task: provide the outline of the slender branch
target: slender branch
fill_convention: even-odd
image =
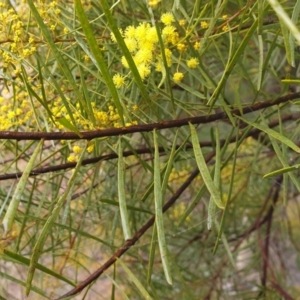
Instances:
[[[122,135],[134,133],[149,132],[155,129],[157,130],[180,127],[189,125],[189,123],[196,124],[204,124],[220,120],[228,120],[229,118],[225,112],[221,112],[206,116],[199,116],[175,120],[164,121],[157,123],[138,125],[120,128],[114,128],[85,132],[81,132],[80,136],[72,132],[23,132],[1,131],[0,134],[0,139],[19,140],[38,140],[42,139],[47,140],[77,140],[81,139],[90,140],[96,138]],[[300,92],[297,92],[280,97],[276,99],[257,103],[253,105],[245,107],[240,111],[240,109],[232,109],[229,114],[238,116],[256,111],[293,100],[299,98],[300,98]]]
[[[264,219],[266,220],[267,224],[266,228],[265,241],[263,248],[263,260],[262,277],[261,279],[262,287],[266,287],[267,279],[267,273],[269,265],[269,247],[272,219],[274,211],[274,206],[278,200],[281,187],[282,179],[283,181],[283,176],[279,175],[281,176],[274,182],[276,183],[275,187],[275,191],[273,197],[272,203],[267,214]]]
[[[31,177],[51,172],[55,172],[72,168],[76,167],[76,162],[62,164],[55,166],[43,167],[32,170],[29,176]],[[83,160],[82,165],[83,166],[96,163],[100,161],[104,161],[118,158],[118,154],[114,153],[103,155]],[[148,148],[135,149],[134,151],[123,151],[123,157],[126,157],[137,154],[149,154],[153,153],[154,149],[146,147]],[[17,179],[21,177],[24,172],[17,172],[13,173],[4,174],[0,175],[0,181],[11,179]],[[300,117],[300,113],[295,114],[289,114],[281,118],[282,123],[293,120],[298,120]],[[247,137],[257,137],[261,131],[257,129],[252,129],[247,135]],[[212,147],[215,142],[208,141],[204,141],[200,143],[201,147]],[[268,126],[270,128],[276,127],[279,123],[278,119],[269,123]],[[165,147],[159,147],[159,153],[165,153]],[[236,135],[230,139],[229,143],[232,143],[236,141]],[[226,140],[222,139],[220,142],[221,147],[225,144]],[[191,149],[193,145],[186,145],[185,150]],[[240,137],[244,134],[242,133],[238,136]],[[181,146],[179,144],[176,149]]]
[[[293,300],[296,298],[294,298],[285,291],[273,278],[272,283],[272,287],[286,300]]]

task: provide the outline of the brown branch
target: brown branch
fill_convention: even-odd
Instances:
[[[229,118],[225,112],[221,112],[206,116],[199,116],[175,120],[164,121],[157,123],[138,125],[120,128],[114,128],[85,132],[81,132],[80,136],[72,132],[23,132],[1,131],[0,134],[0,139],[21,140],[38,140],[42,139],[47,140],[77,140],[81,139],[90,140],[96,138],[122,135],[134,133],[149,132],[155,129],[159,130],[163,129],[180,127],[189,125],[189,123],[196,124],[204,124],[220,120],[228,120]],[[253,105],[245,107],[240,112],[240,109],[234,109],[230,111],[230,114],[234,116],[238,116],[256,111],[293,100],[299,98],[300,98],[300,92],[297,92],[280,97],[276,99],[257,103]]]
[[[69,162],[71,163],[66,163],[55,166],[45,167],[38,168],[33,170],[30,172],[30,176],[36,176],[40,174],[44,174],[46,173],[53,172],[70,169],[75,167],[76,166],[76,162]],[[114,159],[118,158],[118,155],[115,153],[111,153],[109,154],[103,155],[83,160],[81,165],[83,166],[96,163],[102,161]],[[13,173],[0,175],[0,181],[8,179],[17,179],[21,177],[23,173],[24,172],[15,172],[17,173]],[[152,153],[152,149],[147,148],[144,148],[140,149],[136,149],[135,152],[138,154],[145,154]],[[124,157],[127,157],[135,154],[133,151],[124,151],[123,154]],[[165,151],[166,150],[162,147],[158,147],[161,152]]]
[[[75,162],[66,163],[55,166],[43,167],[35,169],[31,171],[29,176],[33,177],[34,176],[51,172],[55,172],[72,168],[76,166]],[[100,161],[104,161],[118,158],[118,155],[115,153],[111,153],[109,154],[103,155],[83,160],[82,165],[83,166],[96,163]],[[124,151],[122,156],[127,157],[136,154],[150,154],[154,152],[154,148],[142,148],[140,149],[136,149],[133,151]],[[11,179],[17,179],[22,176],[23,172],[18,172],[14,173],[9,173],[0,175],[0,181]],[[300,113],[295,114],[290,114],[282,117],[281,120],[282,123],[293,120],[298,120],[300,117]],[[252,129],[247,135],[246,137],[258,137],[260,130],[256,129]],[[215,144],[210,141],[204,141],[200,143],[201,148],[204,147],[211,147]],[[275,127],[279,124],[279,120],[274,120],[268,124],[268,127],[271,128]],[[165,153],[165,147],[159,147],[159,153]],[[230,139],[229,143],[232,143],[236,141],[236,135]],[[222,147],[225,143],[226,139],[219,140]],[[192,145],[186,145],[184,149],[186,150],[192,148]],[[240,137],[244,136],[242,132],[239,136]],[[178,149],[179,145],[175,147]]]
[[[281,184],[283,179],[283,177],[281,174],[276,180],[275,191],[273,196],[272,203],[269,209],[267,214],[264,219],[266,220],[267,224],[266,228],[265,241],[263,248],[263,265],[261,283],[262,283],[262,287],[266,288],[267,278],[267,272],[269,267],[269,248],[270,234],[271,230],[272,218],[274,211],[274,206],[277,202],[279,197],[279,193],[281,188]]]
[[[286,292],[273,278],[272,283],[272,287],[286,300],[296,300]]]

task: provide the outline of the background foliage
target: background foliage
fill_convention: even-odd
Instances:
[[[299,45],[299,21],[300,1],[236,1],[104,1],[28,1],[0,1],[1,101],[0,114],[1,162],[0,213],[3,229],[0,245],[1,299],[21,299],[30,292],[30,299],[60,299],[68,297],[76,299],[228,299],[295,299],[300,292],[299,263],[299,151]]]

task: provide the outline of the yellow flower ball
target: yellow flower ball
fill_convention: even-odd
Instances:
[[[161,16],[161,20],[163,24],[167,25],[171,25],[171,23],[175,21],[174,16],[173,17],[172,13],[168,12],[166,13],[165,13]]]
[[[181,82],[184,76],[183,73],[179,72],[176,72],[173,76],[173,80],[177,83]]]
[[[194,69],[192,68],[196,68],[199,63],[197,58],[192,58],[187,61],[187,65],[188,67]]]
[[[81,153],[82,152],[82,148],[81,147],[76,145],[76,146],[73,147],[73,152],[76,153]]]
[[[125,80],[123,76],[119,74],[115,74],[113,77],[113,81],[117,89],[118,89],[125,85]]]
[[[206,21],[202,21],[201,24],[201,28],[205,29],[209,27],[209,25]]]

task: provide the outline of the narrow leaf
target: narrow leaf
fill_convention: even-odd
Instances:
[[[219,189],[216,187],[211,177],[209,170],[207,166],[202,152],[200,146],[198,138],[197,133],[193,125],[190,122],[190,127],[192,140],[193,148],[195,156],[196,161],[200,172],[204,182],[213,199],[218,207],[223,209],[224,208],[224,204],[222,202]]]
[[[126,300],[130,300],[124,291],[124,289],[123,284],[121,287],[115,279],[111,277],[107,274],[104,275],[111,280],[113,284],[117,289],[118,292],[122,295],[122,299]],[[112,300],[115,300],[113,297]]]
[[[121,219],[122,227],[125,240],[127,240],[131,238],[131,233],[129,224],[129,220],[126,201],[125,190],[125,169],[123,155],[122,141],[122,137],[120,135],[119,140],[118,161],[118,188],[119,204]]]
[[[226,242],[227,244],[227,241],[225,237],[223,239],[223,231],[226,217],[231,196],[233,190],[235,174],[236,163],[238,150],[239,146],[238,139],[239,137],[237,133],[236,138],[236,146],[233,152],[234,153],[233,160],[232,170],[228,195],[225,205],[224,211],[223,211],[220,225],[217,225],[218,229],[218,234],[213,251],[213,254],[215,254],[218,248],[219,243],[222,236],[223,243]],[[238,129],[237,127],[237,131],[238,133]],[[231,257],[231,255],[228,256]],[[245,139],[240,139],[243,140]]]
[[[295,66],[295,50],[296,48],[295,43],[295,39],[292,33],[290,33],[290,38],[291,56],[291,64],[294,68]],[[292,14],[292,18],[291,19],[294,24],[297,24],[300,12],[300,0],[297,0],[296,4],[294,5],[294,9]]]
[[[24,281],[23,280],[19,280],[16,276],[11,276],[7,273],[9,272],[1,272],[0,270],[0,274],[2,286],[4,285],[4,280],[1,278],[4,278],[10,281],[15,283],[17,287],[18,286],[24,286],[26,285]],[[51,298],[46,295],[45,291],[34,286],[33,285],[32,289],[35,293],[39,294],[44,298],[39,298],[42,299],[47,299],[51,300]],[[7,298],[0,298],[0,300],[7,300]],[[11,297],[10,298],[11,300]]]
[[[286,145],[295,151],[295,152],[300,153],[300,148],[294,143],[289,139],[281,134],[272,129],[270,129],[267,125],[255,123],[248,120],[239,116],[236,116],[244,122],[252,126],[253,127],[258,129],[264,132],[271,137],[272,137],[278,140]]]
[[[268,178],[283,174],[293,171],[299,170],[300,166],[299,164],[297,164],[293,166],[284,167],[286,168],[279,169],[275,171],[270,172],[264,175],[263,178]]]
[[[268,0],[268,1],[278,16],[289,30],[290,30],[292,36],[297,40],[298,44],[300,44],[300,32],[296,25],[293,22],[280,4],[277,0]]]
[[[149,286],[151,282],[151,279],[153,267],[155,255],[155,251],[157,243],[157,233],[156,226],[154,223],[153,227],[151,243],[150,248],[149,257],[149,261],[147,271],[147,282]]]
[[[12,198],[9,205],[6,213],[2,222],[3,228],[4,228],[3,237],[5,239],[8,232],[11,230],[15,217],[22,195],[30,173],[33,168],[34,164],[36,161],[37,156],[40,151],[43,144],[43,140],[41,140],[38,144],[29,161],[18,183]]]
[[[155,210],[155,222],[157,229],[158,241],[160,252],[163,267],[166,279],[169,284],[173,284],[172,283],[171,273],[168,258],[168,253],[165,236],[163,218],[163,210],[162,212],[163,203],[162,194],[160,169],[159,154],[156,130],[153,131],[154,145],[155,150],[154,155],[154,188]]]
[[[143,299],[147,299],[148,300],[152,299],[152,298],[144,287],[143,285],[138,279],[131,271],[126,265],[120,258],[117,258],[118,263],[120,263],[122,267],[125,271],[128,276],[135,285],[143,297]]]
[[[176,150],[176,146],[178,134],[179,131],[177,131],[175,136],[174,139],[170,155],[169,154],[169,159],[167,165],[166,172],[165,170],[162,186],[162,197],[164,198],[168,184],[169,178],[170,175],[172,170],[174,158],[175,157],[175,153],[179,151],[174,151]],[[181,148],[182,147],[178,148],[181,149]]]
[[[294,66],[294,62],[292,61],[292,57],[294,57],[294,49],[292,45],[292,42],[294,45],[294,37],[290,34],[289,30],[283,20],[284,19],[279,18],[280,28],[281,26],[281,31],[285,47],[285,52],[287,60],[287,61],[290,65]]]
[[[284,167],[288,168],[288,165],[286,161],[286,159],[282,154],[278,145],[275,140],[271,138],[272,145],[275,151],[278,158]],[[298,190],[300,193],[300,185],[299,181],[296,177],[292,172],[287,173]]]
[[[214,175],[214,183],[217,188],[219,188],[220,183],[221,171],[221,155],[220,140],[218,128],[216,126],[215,133],[216,149]],[[210,199],[208,209],[208,218],[207,225],[209,231],[215,219],[216,208],[216,204],[212,197],[210,197]]]
[[[39,270],[43,272],[52,276],[53,277],[63,281],[73,286],[76,286],[76,284],[70,280],[63,276],[40,264],[37,264],[36,267]],[[4,249],[4,254],[9,257],[20,263],[24,264],[28,266],[29,266],[30,262],[31,261],[27,258],[21,255],[10,251],[6,249]]]
[[[257,91],[259,91],[261,87],[262,81],[263,70],[264,60],[264,51],[262,35],[258,35],[259,54],[259,61],[258,76],[257,87]]]
[[[300,84],[300,80],[294,79],[284,79],[282,80],[281,81],[281,82],[289,84]]]

